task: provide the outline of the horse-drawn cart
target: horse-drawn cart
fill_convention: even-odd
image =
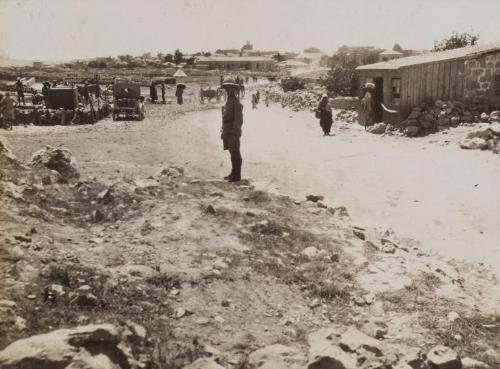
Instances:
[[[201,88],[199,97],[202,104],[206,101],[210,103],[213,98],[217,101],[215,102],[220,102],[224,97],[224,92],[222,88],[213,89],[209,87],[210,88],[206,89]]]

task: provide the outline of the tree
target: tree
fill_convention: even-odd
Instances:
[[[202,56],[209,57],[212,55],[210,52],[206,52],[202,54],[204,55]]]
[[[165,63],[166,62],[170,62],[171,64],[174,60],[174,58],[172,54],[166,54],[164,58]]]
[[[248,50],[248,51],[253,50],[253,45],[249,42],[251,41],[247,41],[245,45],[241,48],[241,52]]]
[[[286,60],[286,58],[278,52],[278,53],[273,55],[272,58],[276,60],[276,62],[281,62]]]
[[[143,53],[142,56],[143,59],[147,59],[151,58],[151,52],[145,52],[147,53]]]
[[[341,95],[343,96],[352,95],[353,90],[356,81],[355,76],[355,67],[351,65],[344,66],[340,64],[337,64],[329,71],[326,77],[320,80],[320,84],[326,87],[329,94],[332,95]]]
[[[174,61],[176,65],[177,65],[183,62],[183,53],[178,49],[176,49],[174,55]]]
[[[392,49],[394,51],[401,52],[401,53],[405,50],[397,43],[395,44],[394,45]]]
[[[305,88],[305,84],[304,81],[296,77],[288,77],[284,79],[283,79],[280,84],[282,88],[285,92],[292,91],[300,90]]]
[[[479,39],[479,34],[473,35],[468,33],[464,33],[460,34],[454,31],[449,38],[444,39],[440,42],[434,41],[434,51],[441,51],[453,49],[460,48],[476,44]]]
[[[160,52],[158,52],[157,55],[157,59],[161,61],[165,60],[164,59],[164,54]]]
[[[191,57],[186,60],[186,64],[192,66],[195,64],[196,59],[195,57]]]

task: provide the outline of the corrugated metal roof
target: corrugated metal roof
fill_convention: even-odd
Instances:
[[[436,62],[447,60],[464,58],[495,51],[500,51],[500,41],[495,42],[482,45],[477,45],[461,48],[437,52],[431,52],[419,55],[390,60],[390,61],[360,66],[355,69],[359,70],[396,70],[404,67],[421,64]]]
[[[386,50],[382,52],[378,55],[403,55],[403,53],[393,50]]]

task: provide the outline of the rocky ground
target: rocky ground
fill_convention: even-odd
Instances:
[[[103,165],[90,176],[81,173],[81,168],[90,166],[85,157],[75,157],[61,148],[45,149],[21,163],[2,144],[1,211],[1,299],[0,368],[16,368],[248,368],[496,368],[500,366],[499,283],[488,268],[459,262],[451,263],[427,254],[417,243],[389,230],[383,231],[353,225],[346,208],[329,206],[319,194],[299,199],[258,190],[250,180],[242,181],[239,185],[198,177],[166,158],[155,174],[127,176]],[[173,109],[166,119],[175,119],[182,111]],[[159,114],[154,108],[148,113]]]

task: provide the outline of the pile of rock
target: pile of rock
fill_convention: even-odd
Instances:
[[[491,124],[481,124],[478,128],[471,132],[467,134],[466,138],[459,142],[460,147],[464,149],[470,149],[489,150],[495,153],[500,153],[500,123],[495,123]]]
[[[298,348],[281,344],[275,344],[258,349],[248,355],[245,368],[254,369],[327,369],[386,368],[415,368],[450,369],[479,368],[489,368],[486,364],[468,357],[461,359],[457,353],[451,348],[441,345],[434,346],[431,350],[424,352],[418,348],[406,347],[400,347],[402,351],[392,349],[385,345],[383,341],[370,336],[352,326],[340,333],[336,328],[324,328],[309,335],[308,339],[309,349],[307,353]],[[201,358],[182,369],[223,369],[226,367],[211,358]]]
[[[414,136],[422,132],[430,132],[451,127],[455,127],[462,123],[485,122],[500,122],[500,111],[493,111],[489,113],[489,107],[481,103],[472,103],[466,104],[461,102],[436,100],[434,104],[424,103],[414,108],[406,120],[404,120],[396,126],[408,136]]]
[[[45,146],[47,147],[34,153],[31,159],[30,165],[33,167],[45,167],[57,172],[65,179],[79,178],[79,173],[76,168],[76,163],[70,151],[64,148],[54,148],[50,146]]]
[[[319,99],[321,95],[315,92],[304,90],[299,90],[291,92],[286,92],[275,90],[270,92],[270,98],[272,102],[280,103],[283,108],[288,107],[294,111],[308,110],[312,111],[312,110],[316,109]]]
[[[358,122],[358,112],[355,110],[339,110],[341,111],[337,112],[335,121],[339,121],[349,123],[353,123]]]

